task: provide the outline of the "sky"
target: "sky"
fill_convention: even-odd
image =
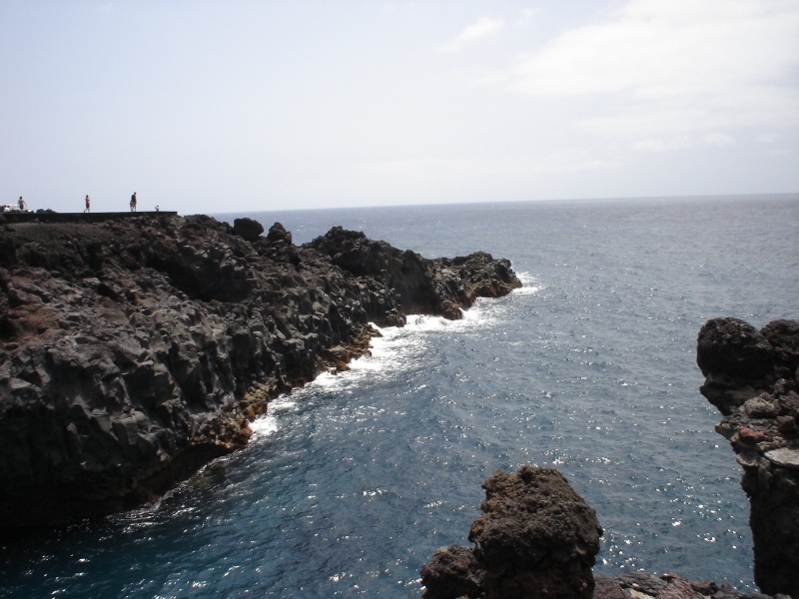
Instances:
[[[799,0],[572,0],[566,1],[461,0],[389,1],[340,0],[0,0],[0,203],[14,203],[23,195],[29,207],[82,212],[85,194],[91,195],[93,211],[127,210],[131,193],[137,192],[140,210],[175,210],[183,214],[383,205],[799,192]]]

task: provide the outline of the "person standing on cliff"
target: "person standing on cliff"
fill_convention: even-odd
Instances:
[[[137,210],[137,196],[136,192],[134,192],[131,197],[130,204],[130,208],[131,212],[136,212]]]
[[[26,211],[26,204],[22,196],[20,196],[18,202],[18,207],[20,211]]]
[[[90,211],[91,203],[90,196],[87,194],[85,197],[85,208],[84,213],[89,213]]]

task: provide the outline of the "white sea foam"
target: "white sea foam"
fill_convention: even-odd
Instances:
[[[513,291],[513,293],[521,295],[532,295],[536,294],[542,290],[544,286],[531,272],[521,272],[516,274],[522,283],[522,287]]]
[[[253,438],[266,437],[272,435],[279,429],[278,420],[273,414],[267,414],[260,417],[250,423],[250,427],[253,433]]]
[[[277,398],[269,403],[269,410],[271,413],[291,410],[296,406],[296,402],[288,395],[284,395]]]
[[[279,397],[269,403],[268,414],[251,423],[255,439],[268,437],[280,429],[280,420],[285,417],[285,413],[294,411],[300,403],[320,392],[347,393],[369,381],[389,379],[410,368],[425,357],[431,336],[446,335],[472,331],[490,325],[493,321],[492,313],[495,309],[491,303],[480,299],[468,310],[464,311],[461,320],[450,320],[439,316],[419,315],[408,316],[405,327],[381,327],[371,324],[381,334],[371,339],[369,352],[349,362],[349,369],[338,373],[328,372],[322,373],[304,387],[295,389],[288,394]]]

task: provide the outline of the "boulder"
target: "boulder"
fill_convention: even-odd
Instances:
[[[233,233],[250,242],[255,241],[261,236],[264,231],[264,227],[259,222],[249,218],[238,218],[234,220],[233,229]]]
[[[573,598],[589,599],[593,596],[594,582],[592,571],[602,532],[595,513],[556,470],[525,466],[513,475],[502,471],[483,482],[486,498],[481,507],[483,513],[472,525],[468,539],[474,543],[473,549],[454,546],[438,551],[422,571],[425,599],[464,596],[472,598],[503,599]]]

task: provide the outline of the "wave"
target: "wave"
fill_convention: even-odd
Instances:
[[[541,282],[531,272],[521,272],[516,275],[522,283],[522,287],[515,290],[511,293],[518,295],[533,295],[538,293],[545,288],[545,285]]]
[[[271,436],[280,429],[281,413],[294,411],[297,405],[321,393],[350,393],[363,385],[383,382],[393,378],[420,363],[426,354],[430,340],[442,334],[465,334],[478,332],[496,324],[496,304],[480,299],[468,310],[464,311],[461,320],[450,320],[443,317],[417,314],[408,316],[405,327],[381,327],[371,324],[380,334],[371,340],[369,352],[350,362],[348,370],[337,372],[323,372],[302,388],[298,388],[270,402],[268,413],[250,424],[254,440]]]

